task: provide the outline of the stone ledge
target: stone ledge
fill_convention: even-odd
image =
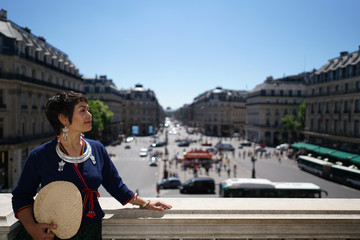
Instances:
[[[265,198],[259,199],[223,198],[169,198],[161,200],[173,205],[173,209],[162,212],[151,211],[134,207],[130,204],[123,206],[113,198],[100,198],[99,200],[106,214],[103,223],[103,239],[114,239],[118,240],[127,239],[227,239],[293,239],[360,239],[360,199],[275,199]],[[12,212],[11,201],[11,194],[0,194],[0,240],[13,239],[18,223]]]
[[[115,199],[105,199],[101,203],[107,215],[103,222],[103,233],[104,239],[248,239],[274,239],[278,238],[285,239],[360,239],[360,199],[272,199],[210,198],[169,198],[161,200],[171,204],[173,209],[162,212],[157,212],[134,208],[130,205],[125,207],[114,204]]]

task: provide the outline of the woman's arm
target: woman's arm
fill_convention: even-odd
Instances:
[[[18,213],[18,217],[21,222],[26,230],[29,234],[34,240],[45,240],[49,239],[50,240],[54,239],[54,233],[50,231],[47,230],[50,229],[55,229],[58,227],[54,224],[36,223],[34,220],[33,211],[32,207],[30,207],[23,210]]]

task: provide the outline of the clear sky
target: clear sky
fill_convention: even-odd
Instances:
[[[138,83],[143,84],[144,88],[153,90],[162,106],[176,109],[192,102],[195,97],[204,92],[220,86],[225,89],[246,90],[250,91],[269,76],[276,78],[297,74],[319,68],[330,59],[338,56],[341,51],[353,52],[359,49],[360,41],[359,0],[102,0],[63,0],[59,1],[39,0],[1,0],[0,7],[8,11],[8,19],[23,27],[29,27],[34,35],[45,37],[46,41],[67,54],[83,76],[107,75],[119,89],[133,88]]]

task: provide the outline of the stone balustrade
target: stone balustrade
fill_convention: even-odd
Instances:
[[[166,239],[170,240],[185,239],[197,240],[204,239],[318,239],[360,239],[360,199],[279,199],[259,198],[255,199],[227,198],[167,198],[162,200],[172,205],[173,209],[160,212],[140,209],[129,204],[124,207],[113,198],[100,198],[100,202],[106,214],[103,223],[103,240],[144,239]],[[0,240],[13,238],[19,222],[14,218],[11,208],[11,194],[0,194]]]

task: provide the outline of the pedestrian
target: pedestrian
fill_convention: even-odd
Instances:
[[[233,167],[234,179],[236,176],[237,165],[235,163]]]
[[[90,112],[87,99],[84,94],[71,92],[60,92],[49,99],[46,105],[46,116],[54,130],[56,135],[53,139],[32,150],[28,156],[17,184],[12,193],[12,203],[15,216],[22,223],[17,239],[60,239],[51,231],[59,227],[51,222],[36,222],[34,218],[33,203],[39,185],[43,188],[55,182],[66,182],[71,183],[80,191],[83,204],[83,210],[79,219],[79,228],[70,239],[101,239],[102,227],[101,223],[104,213],[98,201],[99,196],[98,189],[102,184],[109,193],[123,205],[130,203],[151,210],[163,210],[171,207],[170,205],[157,200],[152,201],[143,199],[127,187],[118,173],[105,148],[99,141],[83,138],[83,133],[92,130],[92,116]],[[53,204],[53,208],[57,209],[57,204]],[[63,212],[64,216],[69,213]],[[48,212],[53,210],[47,208]]]

